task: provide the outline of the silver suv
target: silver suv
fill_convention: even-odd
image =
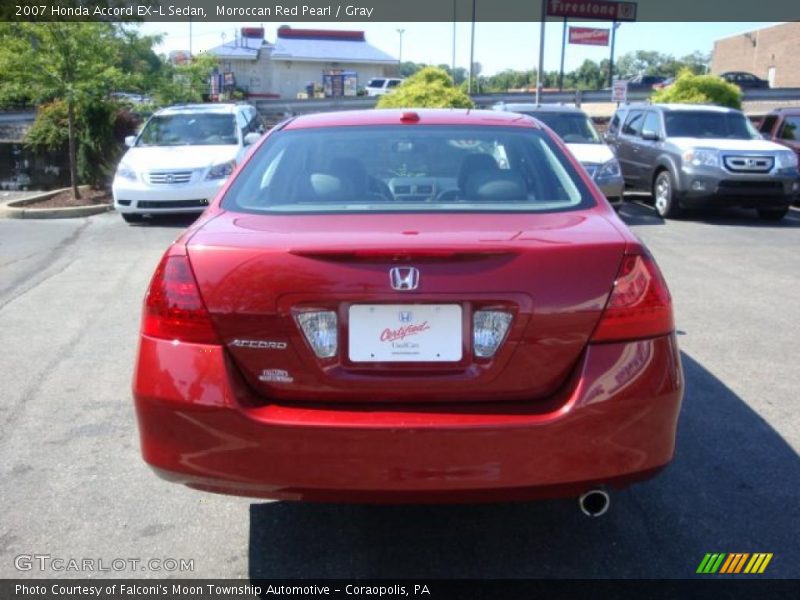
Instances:
[[[762,139],[745,115],[739,110],[703,105],[629,105],[617,110],[609,125],[606,140],[615,150],[627,187],[651,191],[657,212],[664,218],[678,217],[684,208],[704,206],[736,206],[756,209],[761,219],[780,220],[785,216],[798,192],[798,158],[793,152],[777,144]]]

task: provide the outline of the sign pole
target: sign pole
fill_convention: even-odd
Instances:
[[[543,76],[544,55],[545,35],[546,4],[547,0],[541,0],[541,11],[540,34],[539,57],[536,84],[536,96],[535,101],[538,106],[541,101],[541,94],[543,82],[542,78]]]
[[[472,20],[471,29],[470,52],[469,77],[468,84],[468,94],[472,95],[472,86],[474,63],[474,45],[475,31],[476,9],[476,0],[472,0]]]
[[[567,19],[568,18],[564,17],[563,22],[562,35],[561,58],[560,64],[559,83],[559,91],[563,91],[564,66],[565,54],[566,43],[567,23]]]
[[[608,85],[611,87],[613,86],[614,69],[614,62],[615,40],[616,30],[619,25],[615,20],[612,25],[610,48],[609,75]]]

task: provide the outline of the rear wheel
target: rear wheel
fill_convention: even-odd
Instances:
[[[144,216],[140,214],[126,213],[120,213],[124,221],[129,224],[142,222]]]
[[[757,211],[759,216],[762,220],[775,221],[779,221],[783,219],[788,212],[790,208],[786,207],[785,208],[773,209],[758,209]]]
[[[680,216],[681,210],[678,201],[675,196],[674,184],[671,172],[664,170],[658,173],[654,181],[652,193],[656,210],[659,215],[663,218],[676,218]]]

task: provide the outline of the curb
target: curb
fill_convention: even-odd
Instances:
[[[109,211],[113,208],[111,204],[105,204],[57,208],[27,208],[27,206],[54,196],[59,193],[70,190],[70,187],[39,194],[18,200],[9,202],[0,207],[0,218],[19,219],[47,219],[87,217]],[[88,186],[82,186],[85,190]]]

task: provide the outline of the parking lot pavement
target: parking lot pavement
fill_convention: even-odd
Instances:
[[[3,373],[0,390],[0,576],[164,576],[160,571],[65,573],[15,570],[14,558],[22,554],[47,554],[53,557],[102,559],[107,566],[114,558],[194,559],[194,572],[170,572],[170,576],[237,577],[691,577],[705,552],[773,552],[766,576],[797,577],[800,552],[795,526],[800,520],[800,477],[796,341],[800,339],[799,210],[779,224],[763,224],[746,212],[698,215],[692,220],[663,222],[645,203],[627,203],[621,215],[652,249],[666,276],[674,296],[687,385],[675,462],[659,478],[612,495],[611,511],[603,519],[587,520],[571,500],[506,505],[422,506],[359,506],[257,502],[191,491],[160,481],[140,462],[130,386],[141,299],[151,273],[166,245],[188,224],[185,218],[132,227],[112,213],[77,221],[0,221],[0,343]]]

